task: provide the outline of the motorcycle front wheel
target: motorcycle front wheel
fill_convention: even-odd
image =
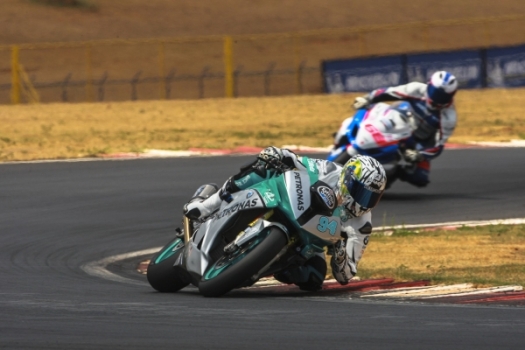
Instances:
[[[150,285],[157,291],[166,293],[171,292],[175,292],[189,285],[189,281],[180,269],[173,268],[176,260],[183,251],[184,245],[182,238],[177,237],[164,246],[161,250],[152,257],[147,269],[147,278]]]
[[[271,227],[267,236],[261,237],[257,237],[233,254],[225,255],[219,259],[209,267],[203,276],[199,284],[199,290],[201,294],[207,297],[217,297],[222,295],[239,286],[256,274],[264,267],[286,246],[288,241],[285,233],[280,228]]]

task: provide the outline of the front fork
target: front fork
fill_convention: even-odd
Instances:
[[[184,238],[184,244],[186,245],[189,241],[191,237],[190,221],[189,217],[183,216],[183,220]]]

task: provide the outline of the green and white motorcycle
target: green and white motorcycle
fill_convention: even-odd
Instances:
[[[263,277],[271,276],[286,269],[301,265],[318,252],[323,252],[325,247],[331,247],[340,237],[341,225],[336,197],[333,190],[326,184],[318,180],[318,174],[312,166],[307,170],[290,170],[281,172],[267,171],[267,178],[241,191],[232,194],[232,202],[223,202],[219,210],[202,222],[197,222],[183,217],[183,231],[153,256],[147,270],[147,278],[153,288],[161,292],[175,292],[191,284],[196,285],[202,295],[210,297],[220,296],[234,289],[250,286]],[[197,191],[194,197],[207,197],[217,191],[217,187],[213,185],[203,185]]]

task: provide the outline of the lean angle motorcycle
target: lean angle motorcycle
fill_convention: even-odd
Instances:
[[[317,168],[312,164],[306,164],[307,170],[266,170],[266,179],[244,190],[233,193],[231,203],[223,201],[220,209],[202,222],[196,221],[183,217],[183,231],[167,244],[152,258],[147,271],[147,278],[153,288],[161,292],[175,292],[191,284],[196,285],[202,295],[210,297],[220,296],[233,289],[250,286],[263,277],[270,276],[291,267],[299,266],[318,252],[323,252],[325,247],[331,247],[340,237],[341,222],[339,216],[336,196],[332,189],[324,183],[318,180]],[[217,187],[212,184],[200,186],[192,200],[206,198],[217,191]],[[310,163],[309,159],[305,158],[305,163]]]
[[[334,134],[334,146],[326,159],[343,165],[353,156],[359,154],[373,157],[383,165],[388,179],[395,179],[397,171],[410,171],[413,164],[405,160],[404,153],[407,149],[406,142],[417,128],[416,121],[411,105],[407,102],[397,102],[393,104],[379,103],[373,105],[368,109],[358,109],[353,117],[344,120],[338,132]]]

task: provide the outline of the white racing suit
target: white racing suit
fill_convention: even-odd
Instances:
[[[381,102],[403,100],[409,102],[413,109],[415,115],[417,129],[413,132],[413,137],[407,141],[406,147],[414,149],[419,152],[422,160],[417,163],[414,172],[409,174],[400,174],[400,179],[421,187],[426,186],[429,182],[430,160],[440,155],[446,142],[454,131],[457,121],[457,114],[453,102],[447,107],[439,110],[428,108],[426,93],[427,89],[427,84],[416,82],[412,82],[407,84],[391,87],[384,89],[377,89],[373,91],[365,97],[370,104]]]
[[[342,276],[333,271],[334,275],[341,284],[346,284],[357,272],[357,266],[367,245],[372,230],[371,213],[369,212],[359,217],[351,217],[347,210],[341,210],[342,239],[336,247],[341,248],[341,243],[345,242],[347,247],[343,244],[339,254],[346,253],[344,259],[345,267]],[[204,201],[189,203],[185,208],[185,215],[191,218],[201,218],[206,217],[218,210],[223,200],[228,200],[229,194],[246,188],[265,179],[265,170],[256,168],[262,164],[260,160],[241,168],[241,172],[228,179],[219,191]],[[327,270],[324,253],[315,256],[308,260],[304,266],[286,271],[275,276],[279,281],[287,283],[293,283],[305,290],[316,290],[320,289],[325,277]],[[342,167],[330,161],[299,156],[289,150],[273,148],[282,152],[282,161],[288,168],[305,169],[314,166],[319,170],[319,180],[329,185],[332,189],[336,187]]]

